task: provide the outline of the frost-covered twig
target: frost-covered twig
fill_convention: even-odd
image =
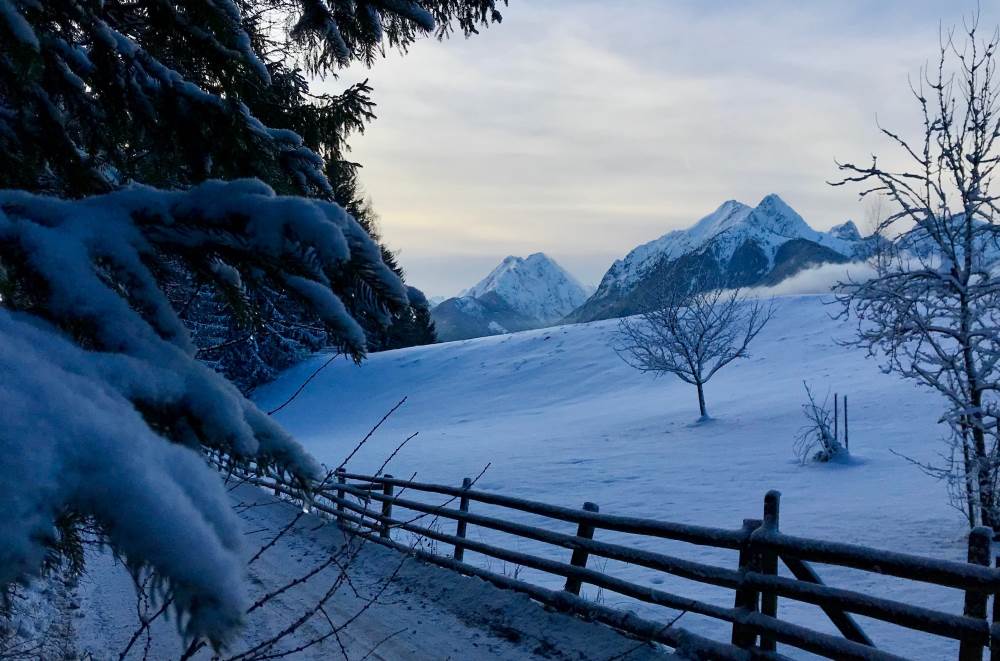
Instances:
[[[375,433],[407,400],[407,396],[404,396],[401,400],[394,405],[365,435],[342,461],[337,468],[344,468],[347,464],[361,449],[370,439]]]
[[[826,462],[830,461],[846,452],[833,432],[834,422],[834,414],[828,406],[828,394],[822,403],[817,402],[807,382],[803,381],[808,401],[802,405],[802,410],[808,422],[800,430],[795,443],[795,452],[802,464],[811,461]]]
[[[342,354],[334,353],[322,365],[312,372],[294,392],[286,400],[276,407],[266,412],[269,415],[273,415],[279,412],[286,407],[297,398],[300,393],[305,389],[307,385],[337,358]]]

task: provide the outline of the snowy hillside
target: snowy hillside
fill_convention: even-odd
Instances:
[[[409,399],[350,464],[357,469],[375,469],[408,434],[421,433],[390,462],[387,472],[455,484],[491,465],[480,482],[481,487],[574,507],[588,500],[599,503],[601,511],[737,528],[744,517],[760,517],[763,492],[772,487],[782,490],[782,529],[787,532],[953,559],[965,557],[963,520],[947,503],[945,486],[922,473],[894,451],[921,461],[936,461],[945,430],[936,422],[942,406],[935,397],[880,371],[876,362],[836,342],[850,333],[850,326],[830,318],[831,309],[815,296],[779,298],[776,316],[751,348],[752,357],[720,372],[707,386],[708,407],[716,421],[698,426],[695,391],[674,379],[655,379],[629,369],[609,347],[617,322],[605,321],[380,353],[359,367],[340,360],[318,376],[277,418],[321,460],[336,464],[392,405],[405,395]],[[793,457],[792,442],[802,425],[803,378],[819,393],[833,391],[849,395],[853,465],[799,465]],[[820,574],[832,584],[961,611],[961,594],[823,566]],[[878,645],[890,640],[895,652],[917,659],[954,658],[953,648],[943,640],[860,619]],[[608,565],[624,578],[732,604],[732,593],[660,575],[639,567]],[[294,368],[258,395],[265,407],[281,402],[326,359],[318,357]],[[735,567],[730,553],[657,543],[656,549]],[[825,627],[830,624],[812,607],[782,603],[783,616]],[[728,627],[688,614],[682,621],[695,630],[727,638]],[[559,554],[560,550],[521,541],[520,550]],[[523,570],[521,576],[553,584],[553,578]],[[469,533],[489,539],[488,530]]]
[[[864,254],[867,243],[860,235],[854,223],[849,221],[826,232],[813,230],[801,216],[778,196],[771,193],[754,208],[731,199],[687,229],[672,231],[655,240],[639,246],[614,263],[603,278],[596,293],[573,319],[586,321],[634,311],[634,306],[622,302],[660,276],[674,279],[691,271],[718,271],[723,281],[738,286],[772,284],[805,268],[826,262],[848,261]],[[690,261],[672,273],[667,267],[676,267],[682,258]]]
[[[539,252],[526,257],[508,256],[481,281],[469,289],[462,292],[461,296],[480,298],[489,292],[495,292],[505,300],[511,307],[525,316],[532,317],[543,323],[549,323],[560,320],[584,302],[589,295],[583,285],[548,256]]]

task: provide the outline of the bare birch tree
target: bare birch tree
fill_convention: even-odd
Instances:
[[[923,69],[919,84],[910,86],[922,117],[923,133],[911,140],[881,126],[882,133],[900,150],[906,164],[900,169],[885,168],[875,156],[869,165],[838,164],[846,176],[834,185],[859,182],[866,187],[860,197],[882,195],[891,205],[876,228],[888,244],[871,258],[876,276],[869,281],[840,283],[837,290],[846,314],[854,313],[857,321],[856,344],[883,358],[885,368],[938,392],[946,402],[941,420],[950,425],[953,453],[944,466],[924,466],[928,471],[947,478],[972,526],[980,524],[998,529],[997,392],[1000,387],[1000,298],[997,194],[991,190],[1000,155],[1000,87],[996,74],[997,32],[988,40],[980,39],[976,16],[957,41],[953,32],[943,36],[936,67]]]
[[[685,291],[675,288],[664,287],[650,307],[643,313],[620,320],[614,349],[630,366],[643,372],[673,375],[696,387],[701,421],[709,420],[703,387],[719,370],[737,359],[748,357],[748,346],[771,318],[773,311],[772,304],[744,297],[739,290],[725,290],[717,287],[703,290]]]

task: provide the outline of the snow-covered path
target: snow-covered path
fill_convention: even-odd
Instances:
[[[373,543],[364,543],[349,569],[350,584],[343,585],[324,609],[332,622],[341,623],[357,618],[339,634],[340,642],[331,637],[318,645],[282,658],[300,660],[363,659],[406,660],[548,659],[557,660],[610,659],[627,652],[628,661],[649,661],[669,658],[670,654],[627,638],[606,627],[547,610],[523,595],[498,589],[478,579],[465,577],[418,561]],[[75,627],[83,658],[116,659],[137,625],[134,590],[126,572],[106,555],[95,555],[74,596]],[[340,530],[327,520],[311,515],[302,517],[278,543],[264,553],[250,568],[251,599],[256,599],[322,563],[346,542]],[[251,616],[241,638],[232,644],[230,654],[245,650],[274,635],[320,599],[340,573],[334,565],[305,583],[279,596],[268,607]],[[245,521],[247,553],[251,555],[297,514],[295,508],[254,487],[241,487],[234,492],[234,503]],[[159,621],[154,627],[149,659],[177,659],[183,651],[172,622]],[[323,614],[316,615],[291,639],[279,644],[272,652],[289,650],[331,630]],[[127,658],[141,659],[145,639],[140,639]],[[378,599],[365,609],[365,604],[378,593]],[[210,659],[207,651],[194,658]]]

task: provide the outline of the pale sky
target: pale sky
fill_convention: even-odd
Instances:
[[[407,271],[409,283],[432,295],[452,295],[476,282],[507,254],[548,253],[585,283],[596,284],[612,262],[639,244],[691,224],[730,198],[754,205],[769,192],[778,193],[817,230],[854,218],[863,226],[865,211],[854,189],[829,187],[825,182],[838,177],[834,159],[864,161],[874,152],[888,156],[893,150],[878,134],[875,121],[907,133],[919,128],[906,80],[936,56],[939,24],[958,25],[976,3],[920,0],[799,2],[784,1],[566,0],[511,0],[503,21],[469,40],[421,41],[404,58],[392,52],[369,71],[355,70],[320,85],[332,91],[366,76],[374,87],[378,118],[354,141],[352,158],[363,164],[362,180],[382,219],[382,233]],[[984,8],[981,24],[991,32],[999,13]]]

